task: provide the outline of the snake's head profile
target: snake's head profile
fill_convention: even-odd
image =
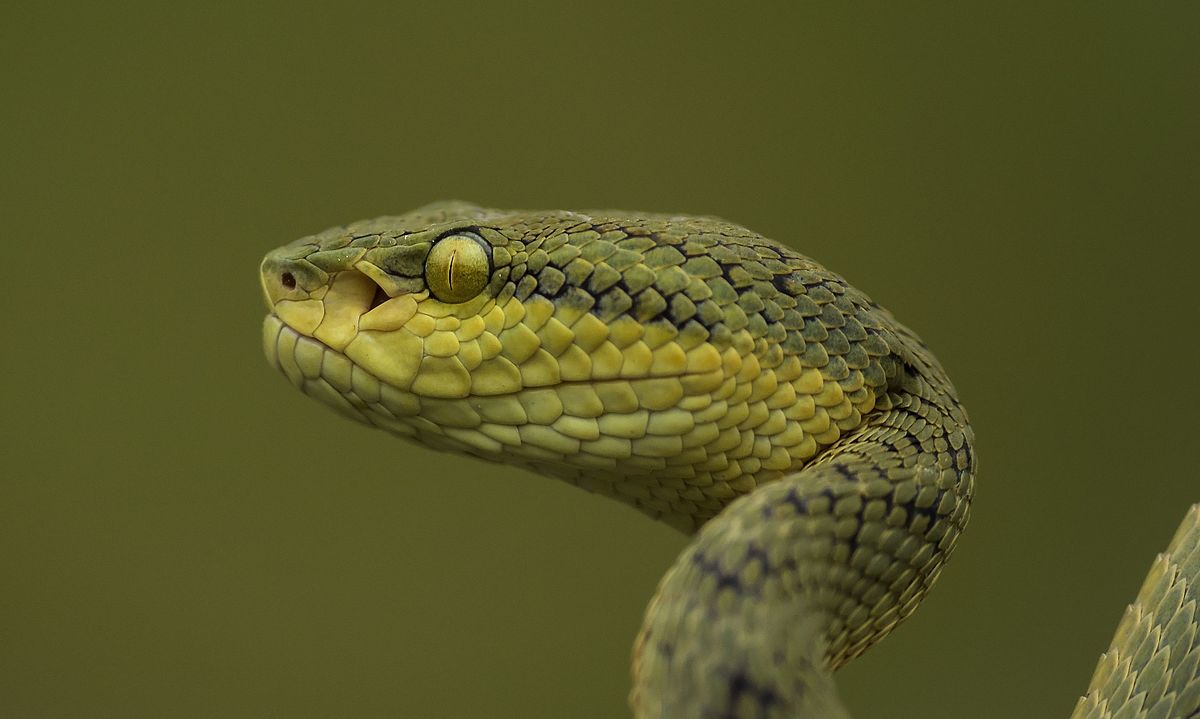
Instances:
[[[456,451],[532,469],[617,498],[684,527],[717,513],[730,499],[803,464],[869,413],[887,381],[889,349],[868,299],[810,260],[741,227],[713,218],[628,213],[524,212],[490,210],[463,203],[441,203],[403,215],[355,223],[309,236],[270,252],[261,263],[261,283],[270,312],[264,323],[264,348],[269,359],[301,390],[351,417],[437,449]]]

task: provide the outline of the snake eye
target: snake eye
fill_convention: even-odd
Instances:
[[[460,303],[475,297],[487,284],[491,270],[489,253],[481,239],[471,234],[453,234],[440,239],[431,249],[425,263],[425,278],[428,289],[438,300],[448,303]]]

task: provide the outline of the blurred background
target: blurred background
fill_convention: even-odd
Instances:
[[[937,588],[906,626],[838,675],[846,701],[857,717],[1066,717],[1152,561],[1199,492],[1196,471],[1198,308],[1194,265],[1200,200],[1200,5],[1099,3],[895,4],[757,9],[750,3],[608,4],[208,3],[13,3],[0,8],[0,201],[5,206],[0,629],[0,714],[17,717],[220,716],[627,717],[628,653],[646,601],[686,538],[622,506],[543,478],[413,447],[342,419],[293,390],[260,356],[257,260],[270,248],[326,227],[451,197],[517,208],[608,207],[721,215],[791,245],[840,272],[925,336],[954,378],[975,421],[981,470],[971,526]]]

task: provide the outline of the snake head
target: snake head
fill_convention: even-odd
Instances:
[[[513,271],[512,254],[505,249],[509,241],[500,233],[479,223],[494,212],[463,203],[438,203],[405,215],[362,222],[303,238],[269,253],[260,264],[260,278],[268,308],[267,331],[294,333],[303,347],[310,341],[349,358],[357,368],[398,391],[443,398],[466,398],[474,385],[469,371],[482,363],[484,352],[475,342],[487,326],[483,316],[494,307]],[[300,367],[313,375],[318,367]],[[515,392],[514,384],[503,389]]]
[[[319,375],[314,348],[280,354],[279,336],[295,335],[299,347],[314,347],[344,355],[358,368],[396,391],[432,400],[509,395],[540,387],[622,377],[641,379],[720,370],[720,356],[695,326],[685,348],[676,342],[680,329],[668,319],[647,325],[629,312],[632,301],[616,284],[628,278],[607,264],[600,268],[613,276],[602,276],[591,262],[571,262],[581,254],[561,231],[555,237],[533,236],[521,217],[462,203],[439,203],[404,215],[366,221],[303,238],[269,253],[261,263],[260,278],[270,314],[266,322],[267,354],[285,370],[293,358],[301,371],[288,376]],[[626,250],[609,260],[624,271],[642,263],[645,253]],[[572,213],[558,213],[557,225],[568,228],[586,219]],[[636,267],[628,279],[656,279],[645,267]],[[579,274],[585,264],[593,276]]]

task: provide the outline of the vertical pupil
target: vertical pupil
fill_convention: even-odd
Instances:
[[[453,273],[454,262],[457,254],[457,250],[452,250],[448,260],[447,271],[447,280],[448,286],[452,292],[454,288]]]

